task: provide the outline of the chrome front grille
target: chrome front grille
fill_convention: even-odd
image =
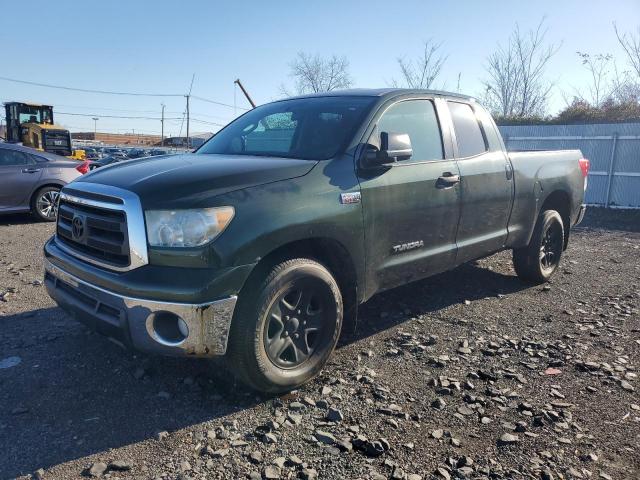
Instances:
[[[61,197],[58,208],[58,217],[57,232],[59,239],[70,247],[110,265],[121,267],[127,267],[130,263],[127,231],[126,212],[118,210],[108,210],[86,205],[76,204]]]
[[[133,269],[148,263],[146,239],[142,209],[138,197],[129,191],[105,185],[81,182],[75,182],[62,190],[59,199],[56,239],[59,247],[68,253],[82,260],[108,269],[120,271]]]

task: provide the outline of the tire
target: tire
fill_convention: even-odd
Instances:
[[[48,186],[40,189],[34,194],[31,203],[31,212],[36,218],[42,221],[55,221],[57,216],[57,202],[60,189],[59,187],[52,186]]]
[[[520,279],[538,284],[547,282],[556,270],[560,262],[564,245],[564,226],[560,214],[554,210],[546,210],[539,215],[529,244],[525,247],[513,250],[513,261],[515,270]]]
[[[250,284],[240,296],[232,324],[228,352],[228,359],[237,377],[252,388],[267,393],[282,393],[296,388],[312,379],[321,371],[334,349],[340,334],[343,318],[343,306],[341,293],[334,277],[323,265],[311,259],[298,258],[284,261]]]

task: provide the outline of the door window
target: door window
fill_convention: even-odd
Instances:
[[[29,163],[29,159],[27,155],[21,152],[9,149],[0,149],[0,166],[14,166],[25,165]]]
[[[459,157],[470,157],[487,151],[484,135],[481,130],[480,125],[472,108],[469,104],[449,101],[448,103],[451,114],[457,142]]]
[[[408,134],[410,138],[413,151],[412,157],[405,161],[414,162],[419,161],[442,160],[444,156],[441,132],[433,102],[429,100],[410,100],[397,103],[390,107],[380,118],[369,142],[373,145],[380,147],[380,132]]]

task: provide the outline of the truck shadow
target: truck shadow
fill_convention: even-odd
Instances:
[[[16,225],[36,223],[41,223],[45,224],[48,222],[43,222],[39,220],[34,216],[28,213],[13,213],[9,214],[4,214],[0,215],[0,226],[11,225]]]
[[[13,356],[21,357],[20,365],[0,370],[0,452],[0,478],[10,478],[111,449],[155,438],[158,431],[170,432],[198,424],[202,431],[218,425],[220,418],[269,400],[235,384],[222,362],[205,360],[155,357],[125,350],[67,317],[60,308],[46,308],[0,318],[0,360]],[[165,442],[172,442],[171,435]]]
[[[449,306],[475,300],[511,294],[532,286],[523,282],[513,275],[508,275],[480,266],[474,261],[447,272],[375,295],[359,308],[358,321],[344,327],[339,346],[344,346],[374,335],[416,317],[427,315],[438,315],[439,311]],[[451,318],[452,323],[458,320]]]
[[[10,356],[19,356],[22,362],[13,368],[0,369],[0,445],[0,478],[11,478],[65,462],[143,441],[154,441],[158,431],[171,432],[196,425],[203,432],[218,425],[224,417],[235,412],[248,410],[274,400],[250,391],[236,384],[223,362],[206,360],[156,357],[127,351],[70,319],[58,307],[37,310],[1,318],[0,360]],[[435,314],[441,309],[460,302],[511,293],[527,287],[516,278],[470,264],[452,271],[378,295],[362,307],[357,328],[343,332],[340,346],[348,345],[390,328],[418,315]],[[113,453],[104,453],[99,460],[112,460]],[[255,425],[240,431],[251,431]]]

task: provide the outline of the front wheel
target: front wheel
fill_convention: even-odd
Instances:
[[[265,275],[257,288],[249,288],[241,294],[233,321],[229,345],[229,358],[232,368],[240,379],[251,387],[264,392],[279,393],[291,390],[307,382],[320,372],[334,349],[340,333],[343,317],[342,297],[337,283],[332,274],[321,264],[311,259],[299,258],[285,261],[275,266]]]
[[[59,187],[50,186],[42,188],[36,192],[32,200],[32,212],[39,220],[46,221],[55,221],[57,216],[57,208],[60,189]]]
[[[539,215],[529,244],[525,247],[513,250],[513,261],[515,270],[518,276],[524,280],[536,283],[543,283],[548,281],[559,265],[564,247],[564,227],[562,218],[556,210],[546,210]]]

